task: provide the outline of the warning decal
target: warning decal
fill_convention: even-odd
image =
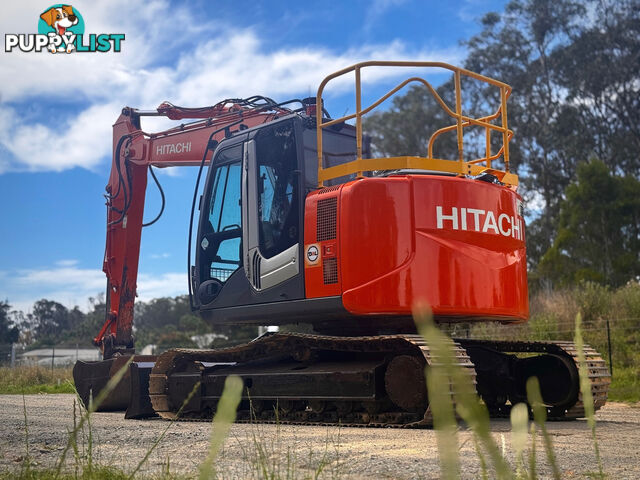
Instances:
[[[318,265],[320,258],[320,250],[318,244],[311,244],[306,246],[305,251],[305,263],[309,266]]]

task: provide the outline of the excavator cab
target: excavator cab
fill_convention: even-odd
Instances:
[[[304,283],[301,277],[300,252],[303,241],[302,227],[305,191],[305,168],[303,158],[302,121],[295,115],[264,126],[260,126],[220,143],[211,162],[201,201],[194,275],[195,304],[201,311],[286,300],[296,300],[304,297]]]
[[[246,323],[266,322],[265,315],[274,316],[276,324],[298,321],[304,309],[309,321],[343,310],[337,300],[306,298],[304,271],[304,239],[305,205],[308,195],[317,190],[317,138],[314,121],[303,115],[294,114],[245,130],[219,143],[211,160],[200,201],[197,234],[195,244],[195,265],[191,267],[192,305],[211,323]],[[324,141],[328,165],[355,159],[357,146],[355,127],[343,123],[326,131]],[[339,180],[355,179],[355,174]]]

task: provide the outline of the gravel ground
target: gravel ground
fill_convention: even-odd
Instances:
[[[440,478],[435,433],[431,430],[318,427],[237,424],[233,426],[217,462],[217,470],[221,478],[262,478],[270,473],[279,473],[281,477],[313,478],[317,470],[322,468],[321,477],[365,479],[378,478],[408,479],[417,478]],[[98,413],[91,418],[95,461],[131,471],[169,423],[161,420],[124,420],[122,413]],[[605,470],[610,479],[640,479],[640,407],[610,402],[597,415],[597,433]],[[30,395],[25,397],[29,431],[29,452],[33,460],[41,467],[53,466],[59,458],[73,426],[74,397],[70,395]],[[170,472],[195,476],[200,462],[206,457],[211,429],[209,422],[179,422],[171,425],[166,436],[149,458],[143,469],[147,473],[159,472],[168,467]],[[585,420],[548,423],[563,478],[586,478],[597,469],[590,432]],[[18,470],[25,454],[25,430],[22,395],[0,395],[0,471]],[[462,478],[480,478],[481,471],[470,433],[461,427],[459,437]],[[510,454],[509,420],[496,419],[491,422],[492,431],[497,442]],[[543,453],[542,443],[538,442],[537,447],[540,478],[550,478],[550,471]]]

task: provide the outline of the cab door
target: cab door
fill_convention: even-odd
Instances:
[[[242,263],[241,251],[242,231],[242,166],[244,143],[237,143],[217,152],[213,160],[201,205],[196,262],[198,269],[198,301],[205,306],[216,298],[228,280],[240,267]]]
[[[246,143],[243,175],[244,197],[247,201],[243,210],[243,220],[247,227],[243,233],[243,244],[244,268],[246,276],[254,290],[258,292],[275,287],[300,274],[301,203],[302,205],[300,180],[301,172],[298,161],[299,151],[296,136],[295,122],[291,120],[263,127]]]

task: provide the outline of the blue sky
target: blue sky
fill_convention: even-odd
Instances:
[[[33,302],[43,297],[87,309],[87,298],[105,290],[105,277],[101,270],[104,246],[106,216],[103,194],[110,170],[111,126],[124,105],[151,110],[165,100],[181,106],[208,106],[224,98],[259,94],[282,100],[314,94],[319,82],[327,74],[358,61],[374,59],[440,61],[461,65],[466,51],[459,43],[479,30],[478,21],[486,12],[503,10],[504,0],[480,1],[383,0],[331,2],[251,1],[157,1],[114,0],[70,2],[83,15],[87,33],[126,33],[121,53],[52,54],[47,53],[0,52],[0,299],[7,299],[16,308],[29,311]],[[162,170],[159,177],[167,196],[167,208],[160,222],[143,230],[138,291],[140,300],[186,293],[186,249],[189,208],[193,190],[194,168]],[[5,33],[36,33],[39,16],[51,4],[31,0],[4,4],[0,23],[3,42]],[[353,111],[349,96],[339,89],[327,97],[327,107],[334,116]],[[157,190],[150,181],[147,194],[146,219],[152,218],[159,207]],[[378,75],[367,82],[371,91],[391,85]],[[161,128],[162,124],[146,123],[145,129]]]

